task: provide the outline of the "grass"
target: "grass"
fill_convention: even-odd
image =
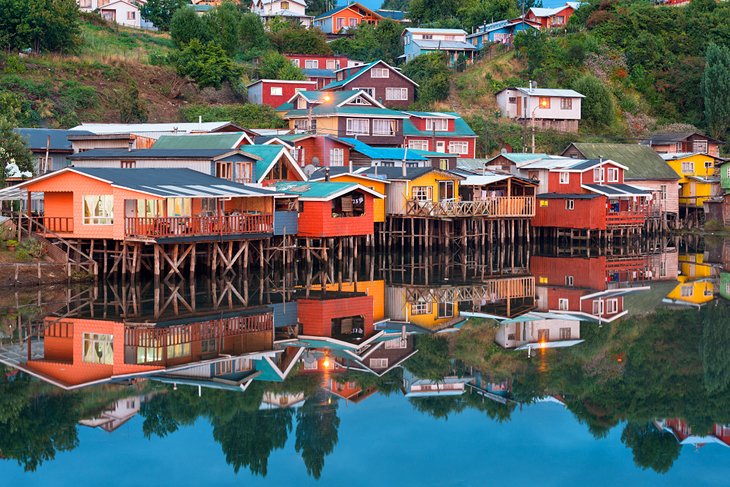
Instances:
[[[118,28],[89,24],[82,24],[82,46],[78,54],[82,58],[88,58],[105,63],[113,61],[133,61],[145,64],[150,63],[167,55],[174,49],[174,44],[168,35],[128,28]]]

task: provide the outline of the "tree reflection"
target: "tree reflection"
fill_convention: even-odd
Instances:
[[[326,456],[332,453],[338,441],[338,428],[341,421],[337,415],[338,401],[336,397],[330,396],[326,398],[324,393],[321,392],[308,398],[297,412],[297,421],[295,450],[300,453],[303,459],[308,473],[315,479],[319,479],[323,470]]]
[[[621,441],[632,450],[634,463],[643,469],[651,469],[659,473],[665,473],[669,471],[675,460],[679,457],[681,446],[672,434],[658,429],[651,423],[642,424],[628,423],[623,430]]]

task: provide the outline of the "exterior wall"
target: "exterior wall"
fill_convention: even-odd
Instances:
[[[151,159],[147,160],[141,160],[130,157],[130,160],[135,160],[135,168],[187,168],[210,175],[214,175],[211,162],[207,160],[170,160],[172,159],[158,160]],[[121,168],[120,159],[110,160],[76,160],[71,162],[75,167],[100,168]]]
[[[116,22],[117,24],[128,27],[139,28],[142,26],[141,15],[139,8],[133,5],[122,2],[117,2],[110,4],[99,7],[100,15],[107,20]],[[133,14],[133,19],[128,18],[129,14]]]
[[[561,97],[550,97],[550,108],[540,108],[539,104],[540,96],[529,96],[518,90],[512,89],[507,89],[497,94],[496,98],[498,106],[503,116],[510,118],[534,120],[537,124],[541,120],[572,120],[579,121],[581,118],[581,98],[571,98],[572,102],[571,109],[561,109]],[[514,98],[516,102],[512,103],[508,102],[510,98]]]
[[[298,231],[298,212],[294,211],[274,211],[274,236],[289,235],[296,235]]]
[[[588,192],[581,187],[581,173],[572,172],[568,172],[569,182],[568,184],[560,184],[560,172],[547,172],[548,182],[548,192],[575,194],[587,193]]]
[[[519,322],[504,324],[499,327],[499,331],[495,337],[495,342],[501,346],[508,349],[515,348],[530,343],[539,343],[540,339],[540,333],[547,333],[547,342],[563,340],[574,340],[580,338],[580,321],[576,320],[552,319],[550,320],[540,320],[525,322]],[[561,330],[568,329],[570,336],[561,338]]]
[[[374,98],[387,107],[398,108],[405,108],[411,105],[414,101],[415,91],[416,87],[412,82],[406,79],[392,69],[389,69],[390,73],[388,78],[376,78],[372,77],[372,68],[353,80],[337,88],[336,91],[350,90],[354,90],[366,88],[372,88]],[[387,88],[407,88],[407,100],[388,100],[386,97]],[[382,62],[374,66],[380,68],[385,66]]]
[[[720,193],[720,189],[719,184],[699,181],[690,178],[690,176],[696,176],[704,178],[715,176],[718,171],[714,166],[715,158],[702,154],[697,154],[679,159],[667,161],[668,165],[679,175],[680,192],[679,201],[680,205],[695,207],[703,207],[704,202],[710,197]],[[684,172],[683,167],[683,162],[692,162],[693,166],[692,171]]]
[[[678,181],[644,180],[632,180],[627,178],[626,183],[650,190],[655,195],[653,201],[655,205],[658,203],[662,213],[669,213],[678,214],[679,210],[679,186]],[[666,200],[662,200],[659,195],[661,194],[661,186],[666,185]]]
[[[298,313],[299,321],[302,325],[302,333],[309,336],[326,337],[332,337],[332,319],[362,316],[365,322],[364,337],[373,336],[374,331],[373,306],[373,297],[366,296],[354,296],[345,298],[327,299],[298,299]]]
[[[604,178],[603,182],[596,182],[594,176],[594,170],[589,170],[582,173],[582,184],[624,184],[624,170],[616,165],[608,163],[604,163],[601,167],[605,168],[604,169]],[[618,169],[618,181],[610,182],[608,180],[608,168]]]
[[[329,291],[346,292],[363,292],[373,299],[373,318],[376,323],[387,318],[385,311],[385,284],[384,280],[378,280],[376,281],[368,281],[348,282],[333,284],[327,284],[325,288]]]
[[[563,28],[567,25],[570,18],[575,10],[570,6],[566,6],[563,9],[551,16],[547,17],[537,17],[531,9],[526,16],[527,20],[540,23],[540,24],[544,29],[557,28]]]
[[[590,199],[574,199],[574,210],[566,210],[566,201],[569,197],[557,199],[541,199],[538,195],[536,203],[536,214],[532,221],[532,227],[543,227],[606,230],[606,197],[602,196]]]
[[[358,178],[360,177],[345,174],[334,179],[333,180],[337,182],[347,182],[359,184],[365,187],[367,187],[381,194],[386,195],[386,190],[387,184],[370,179]],[[374,197],[373,201],[374,223],[380,223],[385,221],[385,199],[375,198]]]
[[[405,145],[408,145],[409,141],[425,141],[427,144],[427,150],[437,152],[438,142],[443,142],[447,154],[449,154],[449,143],[453,141],[456,142],[467,142],[468,146],[468,154],[456,154],[462,158],[474,158],[475,156],[476,137],[445,137],[436,135],[435,137],[427,136],[416,136],[410,135],[405,137]]]
[[[580,288],[586,288],[597,291],[602,291],[606,289],[606,281],[607,261],[605,256],[590,258],[533,256],[530,260],[530,272],[534,277],[539,286],[550,286],[555,287],[566,286],[566,276],[573,276],[573,287]]]
[[[318,64],[317,69],[322,69],[335,70],[348,67],[350,62],[346,56],[340,56],[336,55],[332,56],[300,54],[285,54],[285,57],[293,62],[297,66],[302,69],[305,69],[307,60],[317,60]],[[328,61],[335,62],[334,67],[328,67]]]
[[[438,185],[439,181],[454,181],[454,191],[455,197],[458,197],[459,191],[459,182],[458,178],[452,178],[443,173],[435,172],[431,172],[411,181],[393,181],[386,187],[386,215],[405,215],[407,212],[407,201],[412,198],[412,188],[415,186],[427,186],[432,188],[433,202],[439,202]]]
[[[308,81],[298,81],[294,82],[290,81],[263,80],[249,87],[248,92],[249,101],[252,103],[268,105],[275,108],[287,102],[297,91],[306,90],[311,90],[316,88],[316,82]],[[279,95],[275,95],[271,93],[272,88],[281,88],[283,94]]]
[[[298,236],[303,237],[312,237],[316,238],[325,237],[368,235],[374,234],[374,217],[373,196],[365,192],[365,213],[358,217],[346,217],[332,218],[332,201],[302,201],[304,209],[300,214],[298,226]]]
[[[388,136],[372,135],[373,131],[373,126],[372,119],[369,119],[369,131],[370,135],[358,135],[357,139],[369,145],[378,146],[402,146],[404,138],[403,135],[403,123],[402,119],[395,119],[397,122],[396,135],[392,136]],[[347,116],[342,116],[337,118],[337,132],[339,137],[353,137],[347,134]],[[318,123],[318,131],[319,129],[319,121]]]
[[[316,157],[318,162],[317,166],[330,166],[330,157],[332,148],[339,148],[343,150],[343,164],[347,165],[350,159],[350,146],[328,138],[325,143],[325,137],[311,137],[296,142],[294,147],[298,148],[297,157],[297,162],[302,167],[308,164],[313,164],[312,160]]]

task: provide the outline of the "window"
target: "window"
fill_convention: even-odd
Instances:
[[[562,311],[567,311],[569,308],[569,300],[565,298],[560,298],[558,301],[558,309]]]
[[[560,328],[559,330],[559,334],[560,340],[570,340],[572,336],[571,329],[572,328],[567,327],[565,328]]]
[[[601,300],[594,300],[592,304],[592,312],[594,316],[602,316],[604,313],[604,302]]]
[[[708,147],[708,142],[705,140],[695,140],[697,141],[693,141],[693,152],[698,153],[707,153]]]
[[[308,131],[308,124],[307,120],[303,119],[299,119],[301,120],[294,120],[294,125],[295,131],[300,132],[304,132]]]
[[[454,316],[454,303],[438,303],[438,311],[437,316],[439,319],[444,318],[449,318]]]
[[[398,338],[385,341],[385,350],[392,349],[403,349],[407,348],[408,344],[407,338],[398,337]]]
[[[687,285],[683,285],[681,288],[681,297],[689,297],[693,296],[694,292],[693,293],[694,288],[695,287],[691,284]]]
[[[344,195],[332,201],[332,217],[359,217],[365,213],[365,198],[363,193],[359,191],[355,191],[349,194]]]
[[[79,2],[79,6],[82,8],[91,8],[92,4],[91,0],[80,0]]]
[[[666,201],[667,199],[667,185],[661,185],[660,188],[661,199],[662,201]]]
[[[419,301],[411,304],[411,315],[417,315],[432,314],[432,302]]]
[[[282,96],[283,94],[283,88],[281,87],[272,86],[271,88],[270,86],[270,95],[273,96]]]
[[[550,97],[539,97],[539,108],[544,109],[550,109],[551,105]]]
[[[358,97],[348,103],[362,105],[371,105],[371,103],[364,98]],[[372,97],[374,94],[375,89],[366,87],[357,87],[352,90],[358,91],[362,91],[366,93]]]
[[[438,181],[439,193],[439,201],[446,201],[455,199],[454,190],[454,181]]]
[[[428,149],[428,141],[426,140],[409,140],[408,143],[408,148],[410,149],[427,151]],[[730,166],[728,166],[729,168],[730,170]]]
[[[571,110],[572,108],[572,99],[570,98],[561,98],[561,103],[560,108],[563,110]]]
[[[450,141],[448,148],[448,152],[454,154],[458,154],[465,155],[469,153],[469,146],[468,142],[464,141]]]
[[[371,71],[371,77],[374,78],[389,78],[389,76],[390,70],[386,68],[373,68]]]
[[[289,10],[290,6],[288,1],[282,1],[280,4],[280,8],[283,10]]]
[[[447,159],[439,159],[439,169],[445,171],[449,170],[449,160]]]
[[[138,199],[137,204],[136,213],[137,217],[143,217],[147,218],[152,217],[159,217],[164,216],[164,201],[156,200],[150,200]]]
[[[192,215],[192,206],[190,198],[183,198],[178,197],[174,198],[167,198],[167,213],[169,217],[186,217]]]
[[[726,177],[729,178],[730,178],[730,165],[729,163],[726,167]]]
[[[574,276],[570,275],[566,275],[568,276],[565,276],[565,285],[568,287],[573,287],[574,285]]]
[[[346,121],[346,134],[351,135],[369,135],[369,121],[366,119],[352,119],[348,118]]]
[[[605,176],[604,168],[600,167],[594,169],[594,182],[596,183],[600,183],[604,182],[604,174]]]
[[[132,11],[128,11],[130,12],[127,12],[127,20],[135,20],[136,18],[136,12]]]
[[[346,19],[341,18],[337,18],[336,21],[337,31],[341,30],[344,26],[344,20]]]
[[[412,186],[412,200],[417,201],[432,201],[433,197],[433,188],[430,186]]]
[[[373,127],[372,135],[391,136],[396,135],[397,129],[397,120],[379,119],[375,119],[372,121]]]
[[[609,314],[614,314],[618,312],[618,299],[613,298],[615,299],[610,299],[606,301],[606,313]]]
[[[300,67],[300,60],[298,59],[292,59],[291,61],[294,66],[299,67]]]
[[[334,70],[338,68],[337,67],[335,61],[336,60],[326,60],[326,69],[330,70]]]
[[[358,20],[355,18],[350,18],[349,21],[349,26],[351,27],[355,27],[357,26]]]
[[[423,34],[422,37],[422,39],[427,40],[433,39],[433,35],[431,34]]]
[[[508,99],[508,103],[511,104],[516,104],[517,102],[517,98],[515,97],[509,97]]]
[[[574,200],[570,199],[566,200],[566,210],[574,210]]]
[[[691,161],[686,161],[682,162],[682,172],[685,174],[690,174],[694,173],[694,163]]]
[[[431,131],[448,131],[448,119],[442,119],[426,118],[426,130]]]
[[[245,184],[253,182],[252,171],[253,164],[246,162],[237,162],[236,167],[235,182]]]
[[[340,148],[331,148],[330,151],[330,166],[344,166],[344,149]]]
[[[608,182],[612,182],[617,183],[619,182],[619,170],[616,168],[608,168],[607,170]]]
[[[305,60],[305,68],[308,69],[318,69],[319,67],[318,60],[314,59],[315,60]]]
[[[123,168],[135,168],[136,166],[136,161],[127,161],[124,160],[120,161],[120,167]]]
[[[386,358],[373,358],[369,359],[369,364],[370,368],[374,369],[378,369],[387,368],[388,366],[388,359]]]
[[[388,87],[386,90],[386,97],[385,95],[386,100],[408,100],[408,88],[392,88]]]
[[[86,225],[109,225],[113,224],[113,210],[114,202],[113,195],[85,195],[83,198],[83,209],[84,213],[83,222]]]
[[[303,97],[298,97],[297,100],[296,105],[297,109],[307,109],[307,100]]]
[[[548,329],[541,329],[537,330],[537,338],[539,342],[545,342],[550,340],[550,330]]]
[[[114,361],[113,336],[114,335],[89,333],[83,333],[83,362],[87,363],[109,365],[113,365]]]
[[[232,181],[232,162],[216,162],[216,177],[231,181]]]
[[[570,182],[570,173],[566,172],[560,172],[559,175],[559,183],[562,184],[569,184]]]

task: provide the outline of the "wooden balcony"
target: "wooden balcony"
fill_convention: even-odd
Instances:
[[[606,223],[608,227],[634,227],[643,226],[648,215],[648,211],[620,211],[618,212],[609,212],[606,216]]]
[[[73,233],[74,229],[74,222],[73,217],[55,217],[41,216],[39,217],[33,217],[34,231],[44,234],[46,233],[65,234]]]
[[[125,218],[125,237],[154,238],[167,238],[222,235],[266,234],[273,232],[273,214],[241,214],[239,215],[209,216],[177,217],[131,217]]]
[[[499,197],[485,200],[465,201],[451,200],[435,201],[425,201],[407,200],[407,215],[423,217],[442,218],[476,217],[495,218],[529,218],[535,216],[535,198],[531,196],[514,196],[510,197]]]

